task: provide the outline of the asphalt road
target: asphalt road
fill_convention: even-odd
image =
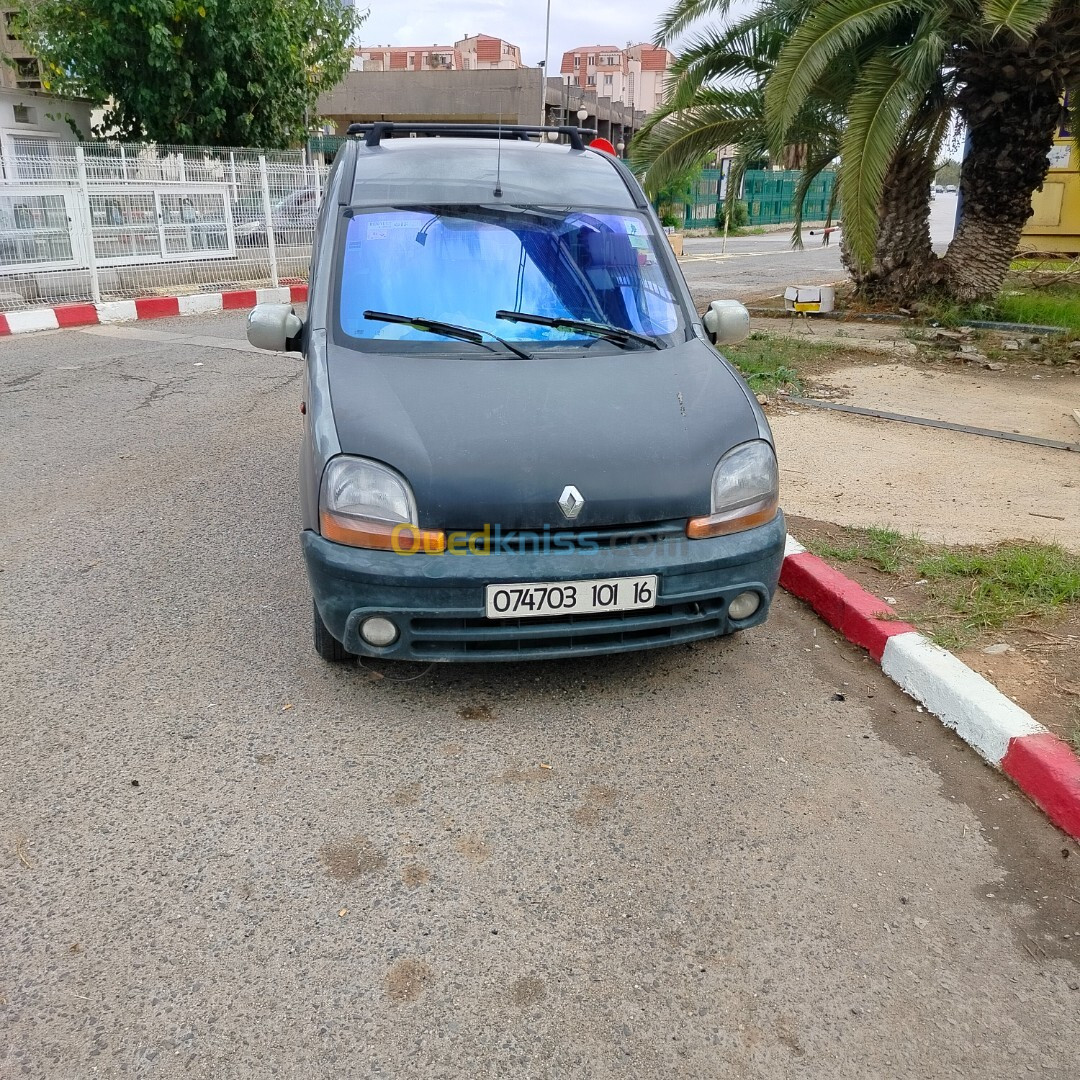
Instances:
[[[0,340],[0,956],[0,1075],[6,1078],[621,1077],[1074,1077],[1080,1040],[1080,849],[798,604],[782,595],[767,626],[730,640],[603,660],[483,667],[327,667],[311,652],[308,597],[297,538],[296,464],[301,384],[296,360],[246,351],[240,314]]]
[[[792,250],[790,229],[759,235],[729,237],[726,246],[720,237],[693,237],[684,239],[684,254],[680,263],[696,302],[702,310],[712,299],[760,300],[780,293],[789,285],[813,285],[844,281],[847,275],[841,264],[840,233],[833,233],[825,246],[819,229],[813,237],[807,229],[802,233],[803,248]],[[953,236],[957,199],[956,195],[940,194],[932,199],[930,226],[932,243],[940,254]]]

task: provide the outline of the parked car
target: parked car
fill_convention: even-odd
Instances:
[[[309,244],[318,216],[318,191],[313,188],[302,188],[293,190],[272,204],[271,219],[276,245]],[[234,233],[238,246],[267,246],[267,230],[265,216],[259,216],[235,226]]]
[[[958,191],[956,185],[948,184],[945,189],[946,193],[954,194]]]
[[[934,194],[940,194],[944,193],[945,189],[942,185],[934,185],[933,190]]]
[[[538,129],[467,127],[379,124],[355,129],[336,156],[316,231],[306,320],[284,305],[260,305],[249,314],[248,338],[256,347],[300,351],[306,360],[300,480],[303,552],[313,596],[314,648],[327,661],[361,656],[428,661],[492,661],[610,653],[718,637],[764,621],[777,584],[786,536],[772,435],[754,394],[713,344],[740,340],[749,330],[747,310],[734,301],[716,301],[699,317],[656,215],[623,161],[585,147],[577,129],[562,129],[570,144],[528,140]],[[397,138],[410,133],[455,137]]]

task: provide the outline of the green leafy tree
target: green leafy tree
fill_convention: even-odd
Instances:
[[[846,109],[840,187],[844,208],[844,248],[857,277],[871,290],[906,301],[932,291],[963,301],[990,299],[998,294],[1031,208],[1031,194],[1045,179],[1054,132],[1063,118],[1061,103],[1065,91],[1080,92],[1080,5],[1074,0],[823,0],[807,13],[780,53],[766,91],[766,114],[773,146],[782,144],[804,105],[819,93],[820,81],[855,51],[861,58],[857,82]],[[939,259],[930,248],[928,225],[929,184],[947,126],[954,113],[966,125],[969,142],[959,178],[964,208],[960,226],[947,253]]]
[[[20,33],[42,61],[45,88],[60,94],[84,97],[106,109],[99,133],[166,143],[284,147],[303,142],[320,93],[338,83],[350,66],[349,42],[360,21],[353,8],[333,0],[118,0],[26,0],[20,14]]]
[[[959,184],[961,167],[959,162],[953,159],[948,159],[938,164],[935,176],[935,183],[939,185],[951,185],[956,186]]]

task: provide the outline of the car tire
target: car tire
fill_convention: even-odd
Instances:
[[[346,650],[342,643],[335,638],[325,626],[317,607],[313,601],[313,638],[315,650],[322,659],[331,663],[341,663],[356,659],[355,655]]]

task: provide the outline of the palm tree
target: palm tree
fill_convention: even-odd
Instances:
[[[719,146],[736,146],[736,155],[728,181],[728,191],[737,191],[747,166],[770,155],[770,135],[765,116],[765,85],[788,38],[814,6],[812,0],[767,0],[754,11],[722,27],[711,27],[693,35],[671,69],[669,99],[648,119],[631,146],[631,162],[651,195],[698,167]],[[813,179],[835,159],[839,151],[845,98],[854,84],[854,70],[837,67],[802,103],[788,126],[785,150],[794,152],[804,168],[793,200],[799,220],[803,201]],[[656,37],[657,44],[669,44],[696,20],[709,13],[727,16],[732,0],[680,0],[661,18]],[[795,221],[794,238],[798,244],[801,220]]]
[[[834,65],[855,51],[863,58],[848,108],[843,140],[840,191],[844,206],[845,240],[850,260],[869,287],[902,298],[937,290],[961,301],[994,298],[1000,288],[1030,212],[1032,193],[1043,181],[1065,91],[1080,91],[1080,3],[1068,0],[822,0],[799,23],[781,51],[766,87],[766,115],[773,147],[781,144]],[[925,210],[914,213],[914,203],[927,203],[931,166],[954,108],[967,128],[969,140],[961,175],[963,218],[948,252],[940,260],[931,252]],[[877,257],[893,248],[892,222],[909,243],[896,265]],[[906,207],[900,179],[906,170],[911,193]]]

